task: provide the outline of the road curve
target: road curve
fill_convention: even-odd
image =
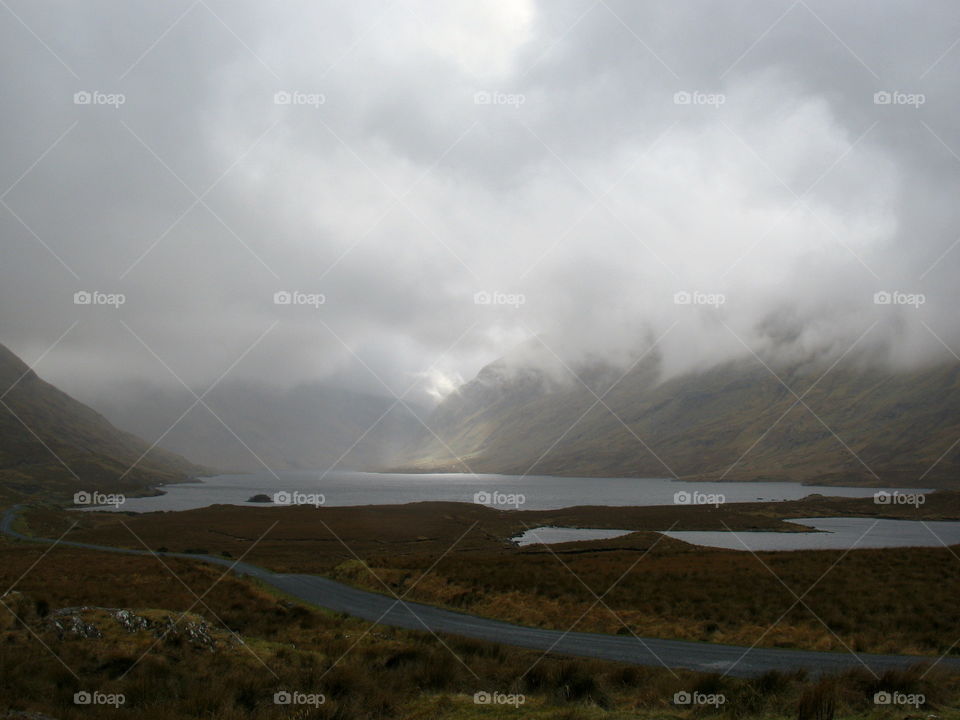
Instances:
[[[923,663],[960,671],[960,658],[937,659],[932,657],[824,652],[747,647],[698,642],[551,630],[521,626],[397,599],[389,596],[362,590],[316,575],[275,573],[257,566],[211,555],[159,552],[158,555],[203,561],[227,567],[239,575],[253,577],[306,603],[388,626],[450,634],[540,651],[648,666],[662,666],[738,676],[754,676],[770,670],[785,671],[801,668],[818,674],[865,666],[876,673]],[[13,521],[21,505],[7,510],[0,522],[0,532],[22,541],[51,544],[53,539],[27,536],[13,530]],[[148,551],[61,540],[58,545],[133,555],[153,555]]]

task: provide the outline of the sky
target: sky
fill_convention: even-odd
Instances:
[[[740,356],[833,360],[852,355],[900,367],[955,360],[960,344],[956,311],[960,282],[960,105],[960,7],[955,2],[686,0],[666,3],[578,0],[255,2],[216,0],[45,2],[3,0],[0,4],[0,153],[0,340],[47,378],[83,399],[133,381],[204,390],[226,378],[280,388],[319,381],[427,402],[444,396],[491,361],[534,340],[565,369],[599,358],[627,364],[640,353],[656,351],[670,375]]]

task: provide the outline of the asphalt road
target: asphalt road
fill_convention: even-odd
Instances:
[[[755,676],[769,670],[805,669],[814,673],[829,672],[866,666],[878,674],[885,670],[937,662],[935,657],[904,656],[757,648],[685,641],[540,629],[511,624],[398,599],[394,597],[357,589],[317,575],[275,573],[263,568],[217,556],[164,552],[157,555],[203,561],[227,567],[238,575],[254,577],[275,588],[312,605],[384,625],[455,635],[557,654],[594,658],[646,666],[663,666],[742,676]],[[21,541],[51,544],[56,540],[26,536],[13,530],[13,522],[20,506],[7,510],[0,522],[0,531]],[[112,547],[62,540],[59,545],[134,555],[152,555],[148,551]],[[960,671],[960,658],[944,658],[936,666]]]

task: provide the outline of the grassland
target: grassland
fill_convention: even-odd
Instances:
[[[776,529],[785,527],[784,518],[811,515],[859,514],[942,519],[960,516],[960,494],[938,492],[920,508],[877,506],[870,501],[815,498],[793,503],[758,503],[707,508],[577,508],[552,511],[505,512],[474,505],[441,503],[355,508],[272,508],[220,506],[187,512],[138,515],[64,513],[52,507],[28,515],[30,532],[57,537],[74,522],[80,523],[67,534],[74,540],[129,547],[213,553],[247,560],[278,571],[319,573],[374,591],[404,593],[411,599],[533,626],[776,647],[918,654],[956,653],[960,632],[960,609],[955,600],[960,584],[960,559],[951,548],[751,553],[697,548],[659,535],[655,529]],[[517,548],[507,539],[525,528],[548,524],[637,528],[632,535],[596,542]]]
[[[925,701],[919,712],[945,718],[959,717],[960,679],[936,672],[909,671],[876,677],[857,671],[819,681],[801,674],[769,673],[752,681],[553,657],[478,642],[384,628],[299,605],[213,567],[182,560],[121,556],[63,547],[51,550],[0,540],[0,586],[16,588],[4,595],[0,631],[0,718],[37,718],[36,712],[60,720],[132,717],[161,720],[255,718],[403,719],[524,717],[575,720],[709,717],[810,718],[833,707],[838,718],[901,717],[904,709],[875,706],[874,694],[883,691],[922,694]],[[76,706],[73,694],[81,691],[123,694],[125,703],[117,708]],[[285,690],[323,695],[323,704],[295,708],[273,704],[274,693]],[[672,702],[679,691],[724,697],[722,706],[688,709]],[[525,696],[522,707],[477,705],[473,697],[479,690]]]

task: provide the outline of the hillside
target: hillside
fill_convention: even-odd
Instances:
[[[656,360],[644,361],[616,383],[619,374],[611,369],[583,368],[576,370],[603,402],[576,379],[558,380],[531,367],[516,368],[504,361],[493,363],[441,404],[427,421],[444,442],[424,436],[412,451],[406,466],[423,471],[466,471],[450,451],[476,472],[552,474],[574,476],[687,477],[736,480],[777,480],[884,485],[957,486],[960,475],[960,415],[960,364],[941,365],[899,373],[852,361],[841,363],[818,381],[828,367],[817,364],[772,365],[783,384],[753,357],[661,381]],[[786,386],[804,399],[801,404]]]
[[[0,345],[0,472],[0,488],[16,495],[54,494],[61,497],[80,489],[108,492],[133,492],[158,483],[182,480],[205,469],[160,448],[151,449],[148,443],[136,436],[118,429],[98,413],[41,379],[19,358],[4,346]]]

